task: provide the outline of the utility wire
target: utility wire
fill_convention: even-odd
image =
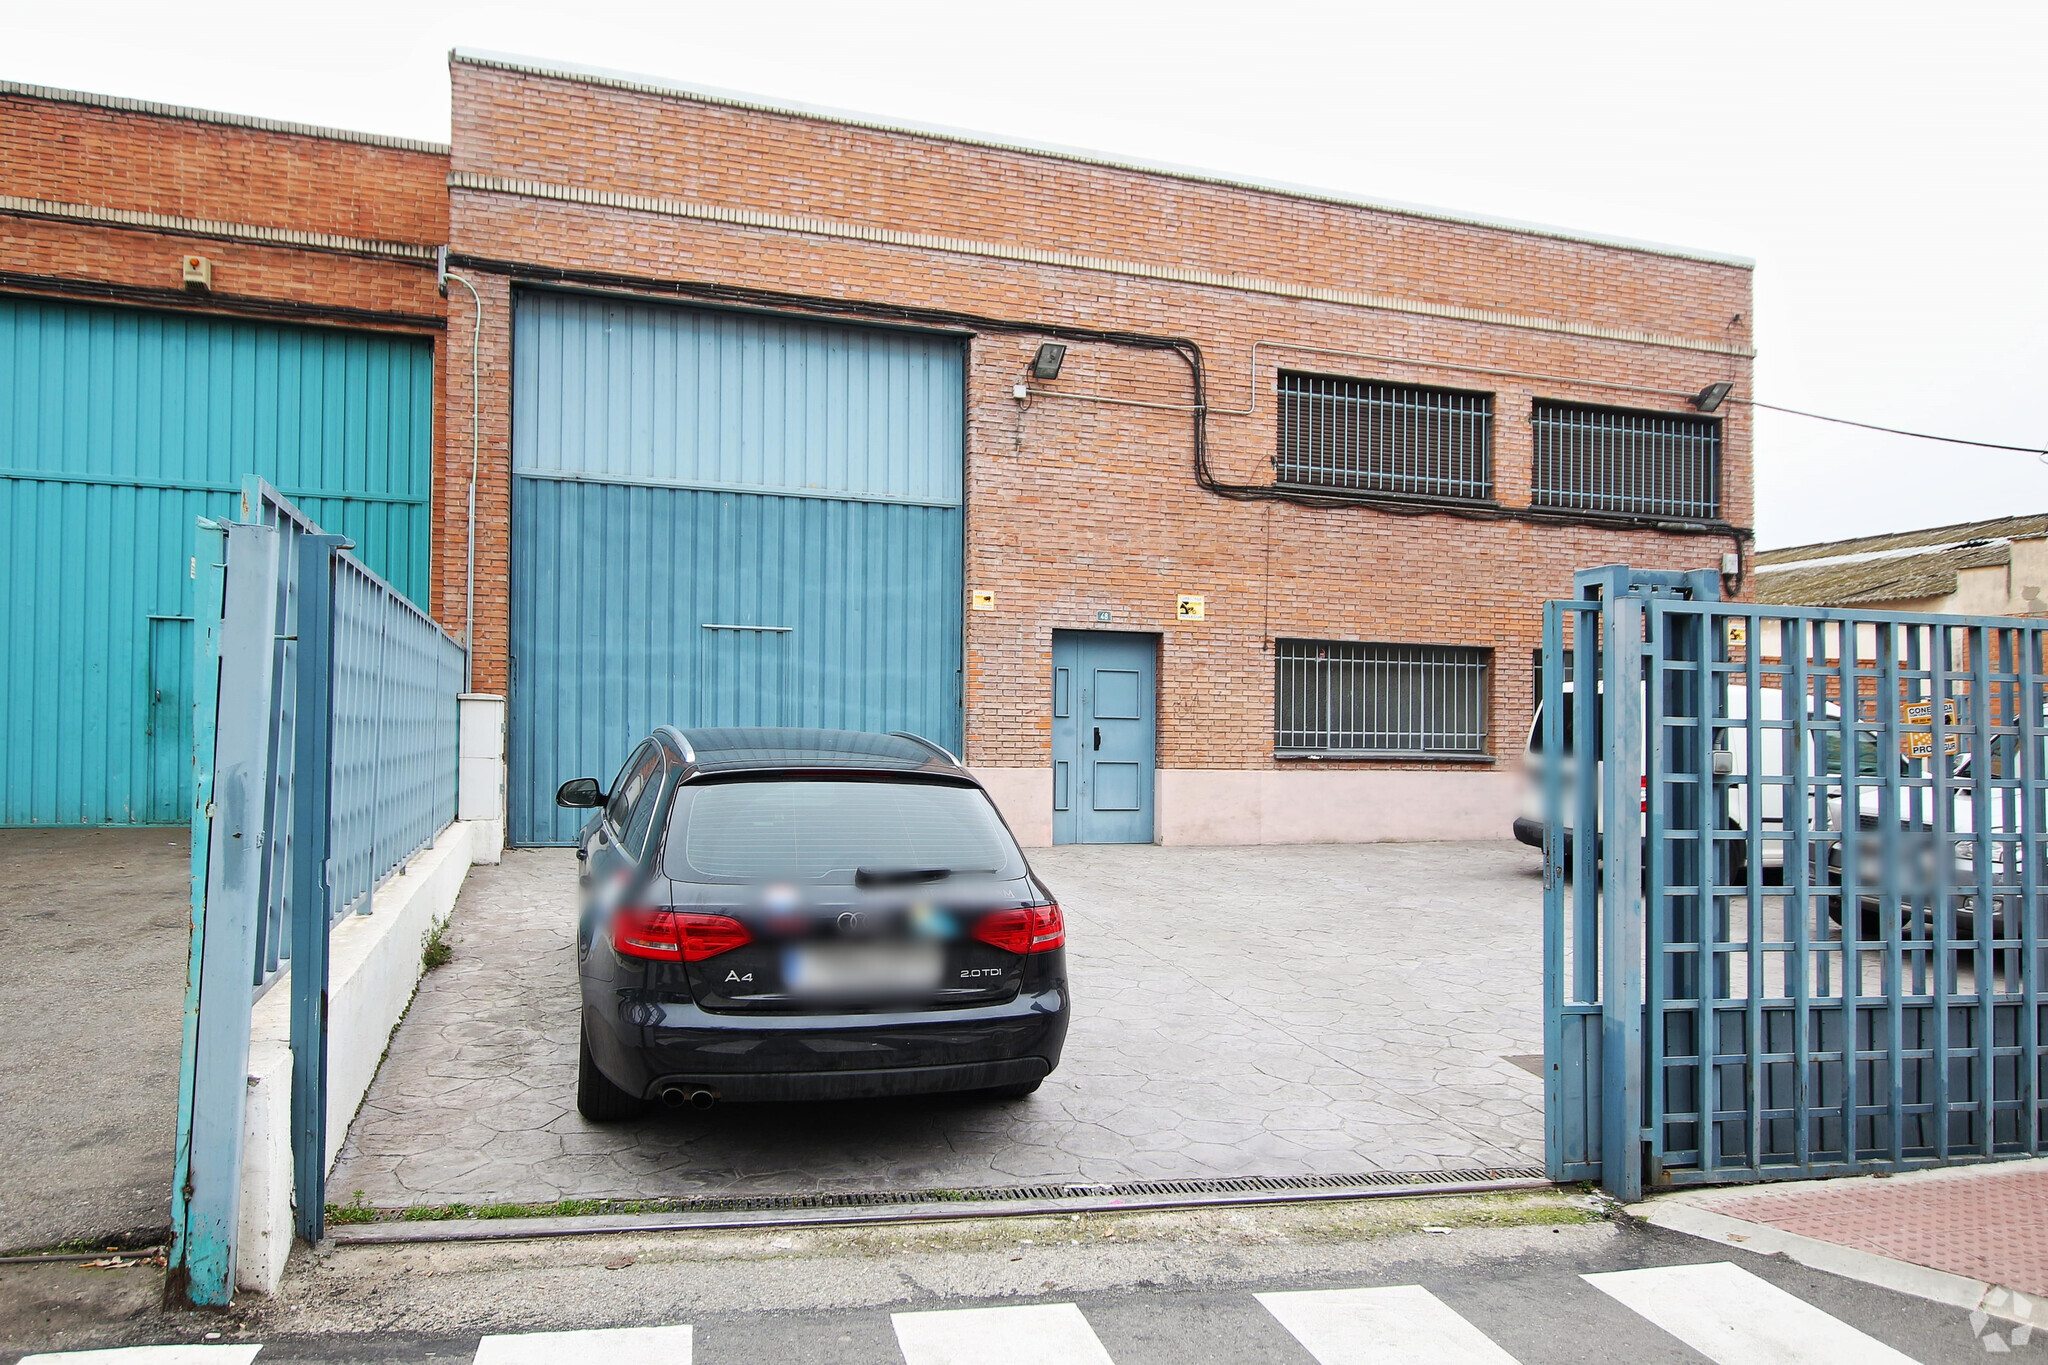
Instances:
[[[1755,408],[1765,409],[1820,421],[1913,438],[1989,449],[2010,451],[2048,456],[2048,448],[1996,443],[1917,432],[1824,415],[1748,399],[1735,398],[1729,401],[1744,402]]]

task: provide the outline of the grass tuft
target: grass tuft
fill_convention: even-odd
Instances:
[[[452,959],[452,946],[445,937],[447,927],[445,922],[436,925],[423,937],[421,959],[423,973],[432,971],[447,964]]]

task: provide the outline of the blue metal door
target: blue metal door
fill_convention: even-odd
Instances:
[[[255,474],[284,489],[325,525],[354,539],[363,559],[419,604],[427,600],[433,351],[425,339],[32,299],[0,297],[0,825],[131,825],[184,819],[190,758],[164,770],[157,646],[172,630],[152,623],[192,614],[194,518],[234,519],[244,478]]]
[[[964,352],[958,337],[538,290],[520,294],[515,311],[509,834],[519,844],[571,843],[581,821],[553,805],[554,788],[570,776],[608,777],[654,725],[778,724],[917,733],[957,749],[960,736]]]
[[[1149,843],[1154,839],[1153,795],[1156,756],[1156,637],[1116,632],[1054,632],[1052,691],[1055,843]]]

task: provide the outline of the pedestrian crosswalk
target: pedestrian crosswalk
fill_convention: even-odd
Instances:
[[[1584,1274],[1577,1279],[1621,1307],[1645,1338],[1661,1338],[1668,1355],[1672,1340],[1716,1365],[1916,1365],[1914,1359],[1735,1264],[1717,1262]],[[1425,1286],[1411,1284],[1259,1293],[1241,1311],[1259,1316],[1272,1336],[1268,1349],[1285,1351],[1288,1336],[1319,1365],[1529,1365],[1526,1361]],[[894,1343],[875,1342],[860,1359],[900,1358],[902,1365],[1119,1365],[1087,1313],[1074,1302],[895,1312],[887,1317]],[[484,1336],[475,1347],[472,1365],[697,1365],[762,1359],[746,1347],[745,1318],[718,1325],[719,1350],[701,1351],[696,1329],[685,1324]],[[26,1356],[19,1365],[251,1365],[263,1348],[254,1344],[177,1344]],[[1543,1360],[1571,1358],[1547,1347],[1574,1342],[1584,1323],[1568,1318],[1551,1325],[1516,1323],[1522,1351],[1547,1340]],[[1185,1365],[1244,1360],[1242,1348],[1207,1342],[1197,1333],[1171,1357]],[[431,1365],[460,1365],[460,1353],[440,1350]],[[1154,1340],[1144,1359],[1160,1360]]]

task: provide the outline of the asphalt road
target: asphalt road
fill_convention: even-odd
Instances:
[[[66,1330],[39,1332],[32,1313],[0,1312],[1,1365],[28,1349],[180,1342],[261,1343],[259,1362],[422,1362],[638,1365],[641,1360],[722,1365],[1071,1361],[1140,1365],[1497,1361],[1534,1365],[1796,1362],[1833,1365],[1982,1360],[1993,1331],[2010,1359],[2048,1359],[2048,1333],[2012,1342],[2011,1325],[1653,1228],[1578,1217],[1555,1198],[1532,1201],[1382,1201],[1378,1204],[964,1223],[935,1228],[610,1236],[514,1244],[334,1249],[300,1257],[277,1300],[247,1303],[226,1317],[157,1313],[135,1297],[96,1326],[77,1316]],[[1405,1291],[1389,1335],[1350,1327],[1312,1351],[1281,1317],[1306,1314],[1307,1327],[1336,1300],[1321,1291],[1419,1285],[1436,1305]],[[1713,1332],[1774,1334],[1801,1326],[1821,1337],[1778,1355],[1700,1352]],[[1627,1276],[1606,1291],[1583,1276],[1721,1263],[1648,1286],[1649,1304],[1629,1305]],[[530,1333],[687,1326],[695,1339],[687,1356],[676,1333],[653,1342],[611,1337],[535,1340]],[[1357,1354],[1366,1347],[1390,1351],[1417,1324],[1442,1333],[1408,1354]],[[1651,1321],[1665,1311],[1710,1318],[1707,1329]],[[1074,1306],[1030,1317],[979,1312],[1032,1305]],[[1853,1330],[1868,1338],[1830,1355],[1825,1337]],[[960,1318],[901,1323],[897,1315],[962,1311]],[[1308,1291],[1309,1300],[1262,1302],[1256,1295]],[[58,1280],[45,1273],[46,1308],[58,1305]],[[988,1329],[1001,1349],[973,1348],[972,1337]],[[1713,1286],[1733,1283],[1738,1299],[1722,1303]]]

